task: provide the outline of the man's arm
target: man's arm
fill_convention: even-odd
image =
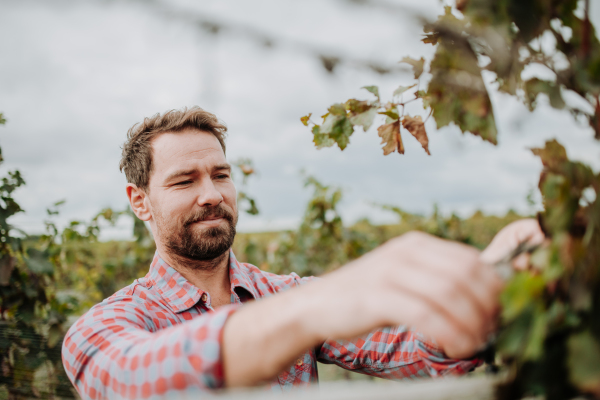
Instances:
[[[288,365],[305,350],[329,339],[352,339],[384,326],[410,325],[435,340],[449,358],[461,358],[471,356],[484,344],[488,334],[493,330],[501,282],[492,269],[479,261],[479,252],[467,246],[439,239],[420,233],[410,233],[392,240],[364,256],[316,281],[246,306],[230,317],[224,329],[223,346],[225,380],[226,386],[248,386],[270,378]]]
[[[200,392],[223,387],[223,373],[221,355],[221,333],[226,320],[240,306],[231,305],[172,327],[160,329],[158,318],[168,318],[162,304],[147,297],[142,292],[141,299],[126,295],[115,295],[94,307],[70,328],[64,340],[62,350],[63,364],[69,378],[83,399],[147,398],[151,396],[173,395],[181,390],[187,393]]]
[[[335,364],[345,369],[364,374],[392,380],[397,380],[465,374],[481,364],[482,360],[477,358],[465,359],[452,359],[447,357],[441,348],[429,338],[419,332],[404,326],[381,328],[353,340],[327,340],[320,348],[318,355],[318,361],[328,364]]]
[[[462,375],[474,369],[484,361],[476,357],[465,359],[452,359],[445,354],[438,344],[418,331],[407,326],[397,326],[380,328],[352,340],[341,340],[329,339],[315,349],[318,362],[329,364],[335,364],[342,368],[359,373],[386,379],[396,380],[453,375]],[[312,276],[305,279],[312,280]]]
[[[270,379],[287,366],[306,349],[319,345],[328,339],[351,339],[385,326],[409,325],[435,341],[445,357],[458,359],[472,356],[486,341],[488,336],[495,328],[495,321],[499,306],[498,300],[502,282],[490,266],[481,262],[479,252],[468,246],[439,239],[420,233],[409,233],[391,241],[340,269],[316,281],[246,306],[230,317],[223,330],[223,354],[225,385],[230,386],[248,386]],[[506,229],[492,248],[483,253],[491,260],[495,254],[505,254],[513,248],[515,237],[540,241],[544,239],[536,221],[529,221]],[[520,230],[518,235],[510,232]]]

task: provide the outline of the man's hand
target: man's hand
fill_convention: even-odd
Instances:
[[[538,225],[526,221],[510,225],[499,233],[490,246],[482,253],[469,246],[436,238],[423,233],[412,232],[391,240],[373,251],[317,281],[244,307],[230,318],[224,329],[224,351],[225,381],[228,386],[251,385],[274,376],[304,351],[328,339],[350,339],[384,326],[409,325],[435,340],[450,358],[465,358],[473,355],[484,345],[490,332],[494,330],[502,282],[489,263],[497,256],[501,258],[516,247],[520,240],[544,240]]]
[[[381,326],[408,325],[435,340],[450,358],[463,358],[471,356],[485,343],[489,333],[495,328],[494,322],[498,311],[498,297],[503,284],[491,267],[482,263],[479,252],[473,248],[462,244],[439,239],[423,233],[413,232],[392,240],[344,268],[332,273],[309,288],[327,293],[322,302],[334,302],[336,311],[326,318],[324,308],[316,320],[327,320],[326,328],[330,336],[336,338],[352,338]]]
[[[508,225],[497,234],[489,245],[481,254],[481,259],[484,263],[493,264],[499,261],[522,243],[527,243],[533,245],[542,244],[545,240],[545,236],[541,229],[537,220],[533,219],[523,219],[514,222]],[[522,254],[513,261],[513,267],[519,270],[523,270],[527,268],[529,260],[529,254]]]

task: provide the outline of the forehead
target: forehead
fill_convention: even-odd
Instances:
[[[218,139],[212,134],[208,132],[196,130],[186,130],[181,132],[169,132],[161,134],[152,140],[152,149],[153,175],[158,175],[167,174],[178,168],[203,167],[209,167],[214,164],[219,164],[226,163],[225,155]]]

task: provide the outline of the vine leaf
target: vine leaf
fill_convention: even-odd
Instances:
[[[414,84],[410,86],[400,86],[393,92],[393,96],[397,96],[412,88],[413,88],[417,85],[415,84]]]
[[[392,109],[389,110],[381,112],[378,112],[378,114],[384,115],[392,119],[392,120],[396,120],[400,118],[398,112]]]
[[[427,154],[431,156],[428,146],[428,137],[425,128],[424,123],[422,120],[421,116],[412,117],[408,115],[405,115],[402,121],[402,126],[412,134],[417,140],[421,145]]]
[[[345,106],[337,102],[328,109],[329,112],[324,122],[320,127],[319,132],[321,134],[325,134],[336,143],[341,150],[345,149],[349,143],[349,138],[352,134],[354,130],[353,125],[347,117]],[[328,145],[329,141],[322,141]]]
[[[569,338],[568,342],[569,358],[568,356],[569,373],[571,382],[581,389],[587,392],[591,392],[600,397],[600,344],[588,330],[583,332],[573,335]]]
[[[14,257],[9,254],[4,254],[0,259],[0,286],[8,286],[10,283],[10,277],[13,270],[15,266],[15,261],[16,261],[15,257]]]
[[[435,56],[431,63],[431,70],[432,78],[429,85],[427,95],[438,129],[448,125],[453,122],[458,125],[462,132],[469,132],[497,145],[497,131],[491,102],[482,77],[477,57],[468,40],[456,34],[450,34],[440,38]]]
[[[547,168],[551,170],[558,170],[562,165],[568,161],[566,150],[555,138],[551,140],[546,142],[544,148],[532,148],[531,150],[534,155],[538,156],[541,160],[543,165]]]
[[[366,111],[358,114],[352,115],[349,119],[352,124],[361,126],[365,132],[371,127],[375,117],[377,114],[377,107],[371,107]]]
[[[320,130],[320,126],[316,125],[312,128],[312,132],[314,136],[313,138],[313,142],[317,148],[318,149],[320,149],[326,147],[330,147],[334,145],[335,141],[329,137],[329,135],[321,133]]]
[[[309,113],[309,114],[300,118],[300,119],[304,126],[308,126],[308,121],[309,123],[310,118],[312,115],[312,113]]]
[[[402,140],[400,133],[400,122],[401,121],[397,120],[388,124],[380,126],[378,129],[378,134],[382,139],[381,144],[384,144],[383,149],[384,155],[387,155],[397,150],[399,154],[404,154],[404,148]]]
[[[380,100],[379,90],[377,86],[365,86],[361,88],[364,89],[365,89],[376,96],[378,100],[379,102]]]
[[[536,78],[532,78],[524,83],[524,87],[526,95],[526,101],[530,111],[534,110],[537,102],[536,101],[538,94],[543,93],[547,94],[551,106],[556,109],[563,109],[566,105],[564,100],[562,97],[559,85],[555,82],[547,81]]]
[[[415,79],[419,79],[419,78],[422,74],[424,70],[424,65],[425,61],[423,57],[422,56],[419,60],[409,57],[405,57],[399,62],[402,63],[406,63],[412,66],[413,71]]]
[[[423,108],[426,110],[430,107],[429,97],[427,93],[426,92],[422,90],[418,90],[415,95],[416,97],[421,99],[423,104]]]

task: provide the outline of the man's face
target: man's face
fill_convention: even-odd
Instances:
[[[153,155],[153,171],[150,177],[148,198],[150,202],[152,218],[150,222],[157,241],[165,245],[168,250],[181,257],[194,260],[211,260],[221,255],[231,247],[236,231],[237,217],[236,191],[231,176],[231,168],[216,137],[209,133],[196,130],[189,130],[181,132],[161,134],[152,141]]]

